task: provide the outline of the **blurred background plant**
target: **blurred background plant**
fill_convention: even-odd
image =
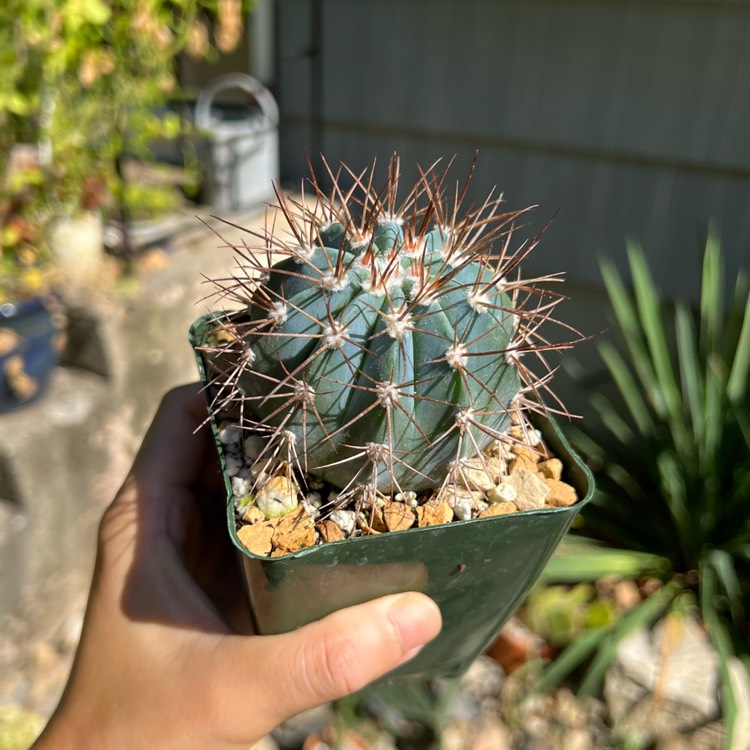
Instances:
[[[72,217],[96,209],[127,224],[126,161],[149,159],[149,145],[157,139],[175,139],[189,127],[179,113],[163,105],[181,96],[177,82],[177,61],[182,50],[191,56],[210,59],[233,48],[240,41],[251,0],[122,0],[112,3],[101,0],[7,0],[0,9],[0,53],[4,74],[0,83],[0,163],[3,234],[3,277],[12,261],[20,261],[24,273],[28,272],[31,246],[41,252],[41,234],[34,241],[23,239],[23,252],[18,251],[18,227],[32,225],[35,233],[52,217]],[[19,156],[23,151],[24,171],[9,168]],[[29,230],[20,233],[28,239]]]
[[[633,290],[631,294],[610,261],[603,262],[602,271],[622,348],[608,342],[598,349],[613,383],[612,393],[592,388],[592,405],[598,417],[571,431],[574,441],[596,471],[597,491],[573,537],[544,573],[546,582],[579,584],[562,597],[573,597],[583,582],[600,580],[604,577],[648,583],[625,610],[590,627],[581,627],[581,606],[558,608],[556,626],[563,637],[579,621],[578,635],[549,667],[536,687],[541,692],[581,669],[576,680],[582,695],[596,694],[622,640],[639,627],[698,613],[718,658],[728,748],[739,703],[729,664],[734,656],[750,671],[748,615],[750,608],[750,406],[747,387],[750,374],[750,305],[747,276],[740,274],[727,306],[720,241],[712,232],[705,245],[699,310],[679,302],[674,309],[674,336],[668,334],[669,313],[661,303],[642,250],[634,244],[627,249]],[[562,598],[552,588],[543,596]],[[546,607],[546,623],[554,621]]]
[[[41,208],[41,188],[44,178],[38,166],[18,163],[6,172],[3,194],[0,198],[0,302],[7,300],[21,300],[45,293],[48,289],[53,269],[47,248],[41,240],[42,231],[40,214]]]
[[[144,221],[158,217],[176,210],[182,205],[183,195],[177,187],[169,185],[139,181],[137,182],[129,182],[124,186],[123,197],[130,218],[134,221]]]

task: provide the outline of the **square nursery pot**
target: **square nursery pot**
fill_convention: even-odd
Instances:
[[[575,487],[580,500],[573,506],[530,511],[386,533],[319,545],[278,558],[260,557],[248,551],[237,538],[231,486],[216,422],[210,420],[221,462],[226,491],[228,531],[239,556],[257,632],[264,635],[287,632],[321,618],[334,611],[396,592],[422,591],[440,606],[444,625],[439,636],[410,661],[389,674],[383,679],[425,679],[460,676],[494,639],[504,623],[517,609],[583,506],[590,500],[594,487],[592,474],[572,449],[553,420],[534,420],[549,449],[564,463],[563,480]],[[198,320],[189,331],[192,347],[199,347],[208,325],[217,318],[210,314]],[[200,352],[195,350],[202,381],[207,385],[206,365]]]

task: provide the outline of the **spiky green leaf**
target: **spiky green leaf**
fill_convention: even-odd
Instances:
[[[734,730],[738,712],[737,700],[729,664],[734,655],[729,634],[718,614],[715,606],[717,591],[717,584],[716,573],[712,566],[706,562],[700,568],[701,581],[700,604],[701,617],[706,626],[709,638],[718,654],[719,673],[722,688],[721,695],[721,701],[725,724],[725,731],[724,750],[732,750]]]
[[[657,619],[671,604],[681,591],[681,587],[677,584],[672,583],[660,589],[626,614],[612,626],[606,640],[598,651],[578,689],[578,694],[582,696],[592,695],[599,689],[607,669],[614,659],[621,642],[631,633],[640,627],[647,627]]]

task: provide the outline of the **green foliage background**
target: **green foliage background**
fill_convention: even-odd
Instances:
[[[701,296],[697,309],[681,301],[670,311],[661,301],[642,250],[634,245],[628,251],[632,291],[608,260],[601,266],[620,344],[604,343],[599,350],[615,389],[592,394],[592,403],[599,417],[572,432],[573,441],[597,469],[597,492],[583,514],[583,524],[543,573],[548,582],[578,582],[609,575],[636,579],[649,575],[661,581],[661,587],[613,623],[587,631],[553,663],[538,686],[542,690],[587,664],[579,692],[596,692],[621,640],[636,627],[648,626],[668,616],[679,618],[698,613],[720,658],[722,704],[727,724],[727,748],[730,744],[738,706],[728,661],[736,657],[750,673],[750,332],[750,278],[740,273],[728,300],[719,237],[710,232],[703,257]]]
[[[81,210],[100,206],[109,195],[117,202],[122,200],[122,159],[125,154],[148,158],[148,144],[157,138],[175,138],[184,126],[178,115],[162,106],[180,96],[176,72],[179,56],[184,50],[195,57],[212,58],[238,44],[253,0],[6,0],[0,4],[0,158],[0,230],[20,218],[37,228],[54,215],[74,216]],[[3,242],[2,268],[6,282],[11,268],[21,266],[28,272],[28,259],[42,255],[35,241],[18,246],[16,230],[6,234],[12,242]],[[41,179],[27,180],[12,162],[18,144],[26,144],[35,153],[37,163],[20,167],[21,172],[38,172]],[[26,182],[19,191],[19,179]]]

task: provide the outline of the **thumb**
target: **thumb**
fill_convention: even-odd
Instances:
[[[299,712],[355,692],[411,658],[441,630],[441,617],[439,608],[431,599],[419,593],[404,593],[385,597],[339,611],[290,633],[262,638],[262,656],[254,650],[255,670],[261,674],[274,675],[273,680],[266,681],[263,699],[269,715],[278,723]]]

